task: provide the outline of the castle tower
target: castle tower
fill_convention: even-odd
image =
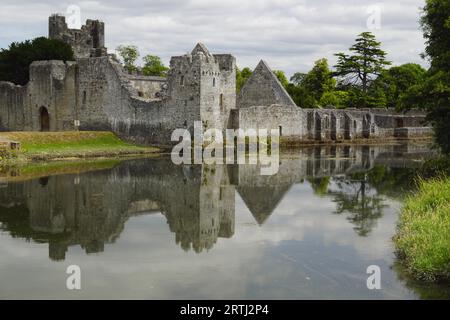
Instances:
[[[76,59],[81,58],[98,57],[107,55],[107,50],[104,45],[104,23],[97,20],[87,20],[85,25],[82,26],[81,29],[69,29],[64,16],[56,14],[49,16],[49,39],[59,39],[71,45]]]
[[[167,96],[169,97],[171,105],[177,106],[178,112],[183,115],[184,122],[184,126],[191,129],[194,121],[202,121],[204,129],[211,128],[215,128],[222,129],[227,127],[230,111],[235,108],[236,103],[235,82],[236,69],[235,62],[235,58],[229,54],[211,54],[204,44],[199,43],[194,48],[191,53],[182,56],[172,57],[170,64],[170,70],[168,76],[168,87]]]

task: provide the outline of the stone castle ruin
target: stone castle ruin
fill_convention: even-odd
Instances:
[[[232,54],[211,54],[203,44],[197,44],[190,54],[172,57],[167,78],[128,74],[114,55],[108,54],[104,44],[104,24],[97,20],[89,20],[78,30],[68,28],[64,16],[52,15],[49,19],[49,38],[62,40],[72,46],[76,61],[35,61],[30,66],[30,80],[24,87],[8,82],[0,82],[0,131],[109,130],[130,141],[139,143],[169,145],[173,129],[184,128],[193,131],[194,121],[201,121],[205,130],[211,128],[223,129],[228,128],[279,129],[283,138],[299,141],[338,141],[374,138],[405,138],[431,135],[431,129],[424,124],[424,115],[416,110],[404,114],[385,109],[304,109],[297,107],[266,63],[261,61],[237,97],[236,92],[236,60]]]

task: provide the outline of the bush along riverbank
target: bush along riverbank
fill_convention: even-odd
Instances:
[[[428,180],[419,180],[419,186],[418,191],[407,198],[401,213],[396,235],[394,240],[398,257],[415,278],[428,281],[450,281],[450,178],[445,176],[442,178],[435,178]]]
[[[160,152],[158,148],[154,147],[140,146],[130,144],[123,141],[111,132],[83,131],[75,131],[71,132],[6,132],[0,133],[0,140],[5,141],[14,141],[20,143],[20,150],[14,150],[8,154],[4,154],[1,160],[8,163],[35,161],[43,161],[59,159],[68,159],[73,158],[77,159],[86,158],[127,156],[153,154]]]

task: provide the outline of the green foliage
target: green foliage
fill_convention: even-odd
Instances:
[[[147,55],[143,57],[144,63],[144,65],[142,69],[143,74],[149,76],[156,76],[165,77],[167,76],[167,72],[169,68],[165,66],[162,62],[160,57],[153,55]]]
[[[421,19],[421,24],[426,42],[425,56],[430,60],[431,66],[428,71],[426,79],[422,85],[417,85],[412,87],[404,99],[403,104],[422,108],[427,111],[427,119],[433,126],[437,143],[445,154],[450,154],[450,63],[450,2],[447,0],[427,0],[423,11],[423,15]]]
[[[286,89],[289,94],[297,106],[304,108],[310,108],[315,106],[316,102],[312,95],[301,85],[296,85],[292,83],[289,83],[288,87]]]
[[[29,80],[29,66],[33,61],[48,60],[60,60],[67,61],[74,60],[73,51],[71,46],[59,40],[52,39],[48,39],[44,37],[40,37],[32,40],[27,40],[23,42],[12,42],[9,47],[0,51],[0,81],[9,81],[19,85],[25,85]]]
[[[340,107],[345,105],[348,96],[343,91],[336,91],[336,80],[332,77],[332,73],[329,68],[327,59],[323,58],[316,61],[314,66],[307,74],[296,72],[291,78],[291,83],[286,87],[288,92],[291,96],[298,106],[306,108],[321,106],[331,106],[329,105]]]
[[[338,58],[334,75],[339,78],[339,85],[342,87],[355,87],[360,89],[352,93],[362,96],[355,99],[363,103],[360,107],[367,107],[372,105],[371,100],[368,96],[369,87],[376,77],[384,71],[385,66],[390,65],[390,62],[385,59],[386,52],[380,49],[381,43],[377,41],[372,33],[368,32],[362,32],[356,39],[354,45],[349,48],[352,54],[348,55],[342,52],[335,54]]]
[[[324,59],[317,60],[312,70],[307,73],[302,82],[302,84],[312,95],[316,101],[319,101],[324,93],[334,90],[336,83],[335,79],[332,78],[332,74],[328,67],[328,63],[327,59],[323,58]]]
[[[246,82],[250,77],[252,75],[252,71],[247,67],[246,67],[241,70],[238,68],[236,68],[236,92],[239,93],[241,89]]]
[[[137,47],[133,45],[121,45],[116,48],[116,50],[121,58],[122,58],[125,69],[130,73],[138,69],[137,68],[135,64],[135,63],[140,54]]]
[[[423,84],[426,74],[426,70],[417,64],[412,63],[408,63],[399,66],[391,67],[390,69],[382,71],[380,75],[373,83],[373,84],[369,89],[374,97],[375,96],[384,95],[386,107],[401,109],[405,107],[402,104],[402,99],[409,94],[408,91],[414,86]]]
[[[418,193],[410,196],[405,203],[399,222],[395,243],[399,257],[402,258],[411,273],[417,278],[432,281],[442,279],[450,279],[450,179],[438,179],[426,181],[420,181],[420,187]]]
[[[449,72],[450,68],[450,1],[446,0],[426,0],[426,2],[421,19],[421,24],[424,37],[426,40],[425,56],[431,60],[431,70],[433,73],[440,70]]]
[[[333,106],[337,108],[344,108],[348,105],[349,99],[349,93],[345,91],[339,90],[333,90],[331,91],[327,91],[323,93],[319,101],[319,104],[324,107],[331,106]]]
[[[46,160],[54,158],[76,157],[114,156],[124,154],[138,154],[151,152],[156,150],[156,148],[148,147],[142,147],[130,144],[121,140],[111,132],[91,131],[66,131],[64,132],[12,132],[2,133],[0,137],[4,137],[12,140],[21,142],[21,151],[28,158],[36,160]]]
[[[320,196],[324,196],[327,195],[330,182],[330,177],[324,177],[320,178],[314,178],[308,179],[309,184],[310,182],[311,187],[316,195]]]
[[[306,76],[306,74],[305,73],[297,72],[290,78],[290,82],[297,86],[301,84],[304,80]]]

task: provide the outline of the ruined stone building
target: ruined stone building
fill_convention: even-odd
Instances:
[[[221,129],[228,128],[279,129],[282,137],[299,141],[337,141],[363,138],[428,136],[431,131],[424,124],[424,115],[417,112],[400,114],[384,109],[357,109],[353,110],[319,109],[304,109],[298,108],[265,62],[261,61],[236,98],[236,60],[231,54],[213,54],[201,43],[197,44],[191,53],[171,58],[169,76],[165,78],[127,74],[114,55],[108,55],[104,43],[104,24],[96,20],[88,20],[80,30],[68,29],[64,16],[52,15],[49,19],[49,37],[71,44],[76,60],[72,62],[54,61],[35,61],[30,66],[30,80],[28,84],[20,86],[7,82],[0,82],[0,130],[9,131],[109,130],[128,140],[142,143],[169,144],[173,129],[186,128],[193,131],[194,121],[202,121],[204,129],[213,128]]]

